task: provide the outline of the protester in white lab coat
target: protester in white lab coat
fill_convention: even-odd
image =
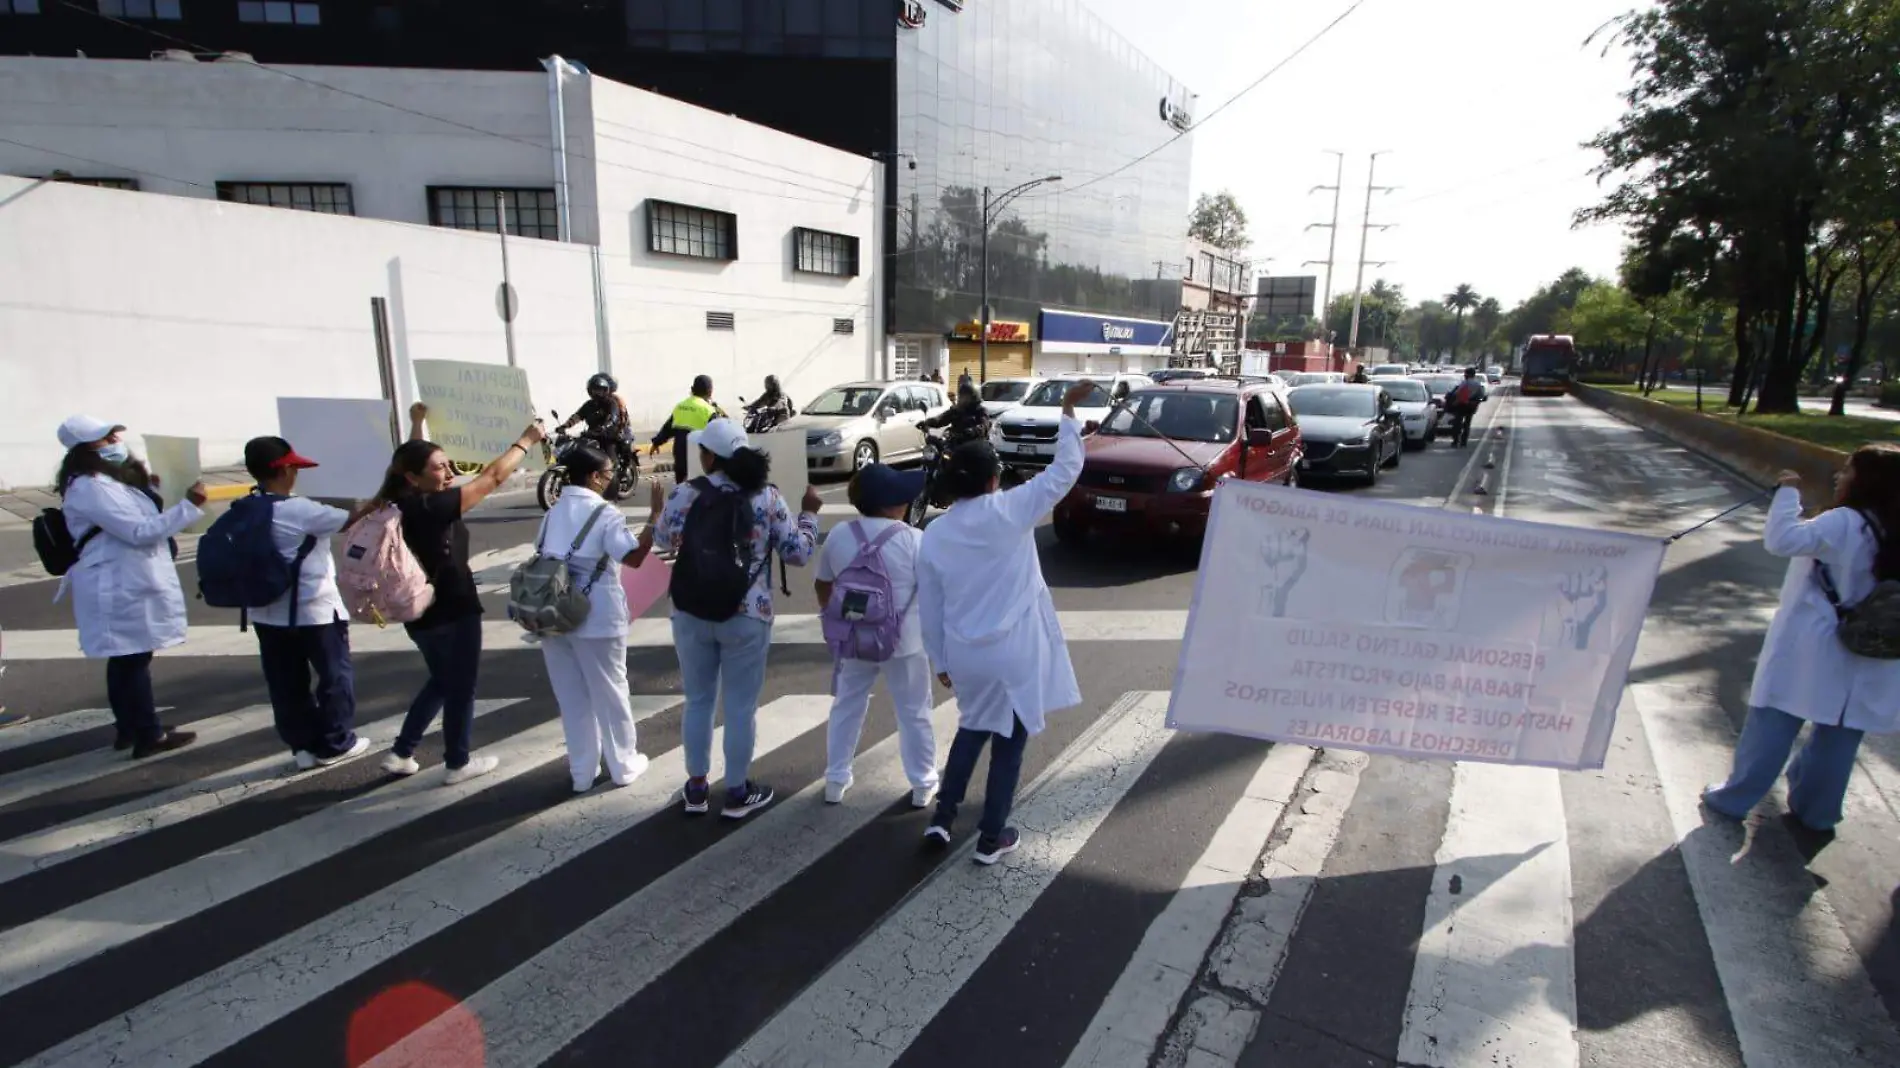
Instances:
[[[114,749],[131,749],[134,760],[182,747],[196,739],[194,733],[169,729],[159,721],[151,679],[152,653],[184,643],[187,631],[185,603],[173,557],[172,537],[200,518],[206,497],[203,484],[193,484],[179,503],[164,510],[145,465],[133,459],[121,436],[125,427],[86,416],[73,416],[61,424],[56,437],[67,450],[55,481],[67,527],[79,550],[78,560],[64,578],[60,592],[71,594],[81,648],[86,656],[107,659],[107,695],[118,732]]]
[[[1771,553],[1792,558],[1755,672],[1748,713],[1728,780],[1703,792],[1704,805],[1719,815],[1741,819],[1774,787],[1804,722],[1813,724],[1810,737],[1787,771],[1792,829],[1828,836],[1842,817],[1844,796],[1863,734],[1900,732],[1900,660],[1871,659],[1847,651],[1837,635],[1838,617],[1823,583],[1830,580],[1842,605],[1856,605],[1882,580],[1900,579],[1900,446],[1868,445],[1856,450],[1835,477],[1836,506],[1807,521],[1802,518],[1798,475],[1784,471],[1770,507],[1763,543]]]
[[[618,509],[602,497],[615,478],[614,461],[597,445],[582,442],[564,455],[568,482],[544,520],[538,544],[550,553],[567,556],[570,583],[587,593],[590,609],[580,626],[564,634],[543,636],[540,643],[561,715],[574,791],[581,794],[593,788],[604,759],[608,775],[616,785],[628,785],[646,769],[649,759],[637,751],[636,729],[629,701],[626,658],[629,611],[619,572],[620,565],[638,566],[651,549],[654,525],[651,521],[636,538]],[[656,481],[655,521],[664,496]]]
[[[1064,395],[1056,455],[1049,467],[1019,487],[999,492],[1000,466],[988,441],[969,442],[952,451],[943,474],[956,503],[925,530],[920,557],[920,601],[926,649],[942,683],[956,692],[960,724],[944,769],[935,817],[926,832],[926,844],[946,845],[952,840],[954,820],[983,747],[990,746],[990,763],[975,861],[991,865],[1018,846],[1018,831],[1007,825],[1028,737],[1043,731],[1047,713],[1080,704],[1080,694],[1049,590],[1041,572],[1033,528],[1073,487],[1083,467],[1082,429],[1073,409],[1095,386],[1081,379]]]
[[[923,471],[900,472],[884,464],[870,464],[853,477],[848,497],[864,518],[836,527],[826,540],[816,569],[815,592],[829,626],[849,630],[849,625],[831,622],[848,618],[848,605],[833,605],[834,596],[844,600],[852,590],[835,588],[841,574],[853,580],[867,568],[856,564],[859,554],[877,546],[873,554],[883,569],[890,596],[886,619],[898,617],[894,646],[882,646],[890,655],[882,661],[840,655],[834,670],[834,701],[830,712],[825,800],[840,804],[853,781],[852,766],[875,683],[881,674],[890,690],[896,713],[900,754],[911,789],[911,805],[919,810],[930,805],[938,782],[932,719],[931,667],[924,651],[917,597],[916,563],[922,534],[904,521],[908,508],[925,489]],[[875,593],[883,593],[883,582],[872,581]]]
[[[260,499],[269,501],[272,542],[281,556],[296,568],[296,588],[268,605],[249,610],[277,729],[300,770],[328,766],[365,754],[370,742],[354,732],[356,704],[348,618],[338,586],[329,538],[351,523],[351,513],[294,494],[299,471],[319,465],[296,452],[284,438],[269,436],[251,439],[243,450],[246,470],[257,483]],[[256,506],[246,500],[232,507]]]

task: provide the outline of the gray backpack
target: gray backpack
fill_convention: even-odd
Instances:
[[[547,526],[545,520],[532,557],[517,567],[511,577],[507,615],[531,635],[541,636],[566,634],[580,627],[587,620],[590,610],[589,593],[608,568],[608,558],[603,552],[584,587],[575,588],[570,575],[570,561],[603,515],[613,507],[603,503],[595,509],[582,526],[566,556],[549,556],[543,551]]]
[[[1900,582],[1891,579],[1878,581],[1872,591],[1854,606],[1843,605],[1828,568],[1817,559],[1814,564],[1814,572],[1838,619],[1837,636],[1847,650],[1856,655],[1873,659],[1892,660],[1900,659]],[[1862,517],[1878,542],[1884,541],[1886,534],[1872,516],[1863,513]]]

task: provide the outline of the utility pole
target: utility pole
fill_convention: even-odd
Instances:
[[[500,300],[504,329],[507,365],[512,368],[517,366],[513,320],[516,313],[514,292],[512,288],[507,248],[506,196],[497,190],[495,197],[503,279]]]
[[[986,383],[991,317],[989,294],[989,236],[995,214],[1000,212],[1012,200],[1026,191],[1039,185],[1062,181],[1061,175],[1049,175],[1022,183],[993,198],[990,187],[986,186],[982,190],[980,255],[981,259],[980,302],[979,383]]]
[[[1330,335],[1327,322],[1330,311],[1330,305],[1343,180],[1344,153],[1333,150],[1324,150],[1337,158],[1335,185],[1329,186],[1314,186],[1309,193],[1331,190],[1335,194],[1331,223],[1313,223],[1305,229],[1324,228],[1329,230],[1329,243],[1323,296],[1319,311],[1322,334]],[[1309,260],[1303,266],[1316,264],[1321,261]]]
[[[1389,225],[1376,225],[1370,222],[1370,211],[1373,194],[1381,191],[1388,192],[1397,187],[1382,187],[1374,184],[1377,158],[1387,152],[1373,152],[1369,158],[1367,198],[1362,228],[1362,240],[1354,296],[1353,311],[1348,342],[1349,351],[1357,350],[1363,296],[1364,272],[1367,265],[1367,247],[1370,231],[1375,228],[1382,230],[1389,229]]]

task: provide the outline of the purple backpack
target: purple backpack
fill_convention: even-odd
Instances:
[[[893,586],[881,555],[882,547],[905,527],[895,522],[879,537],[867,542],[860,522],[846,524],[860,543],[858,552],[834,580],[831,596],[821,614],[823,636],[834,657],[881,663],[890,659],[898,647],[904,618],[917,594],[901,608],[895,607]]]

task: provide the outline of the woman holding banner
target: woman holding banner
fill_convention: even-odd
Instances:
[[[1804,722],[1813,724],[1810,737],[1787,770],[1789,815],[1798,830],[1829,838],[1842,817],[1845,792],[1863,734],[1900,732],[1900,660],[1857,655],[1843,644],[1836,605],[1859,606],[1878,584],[1900,577],[1900,446],[1873,443],[1856,450],[1835,477],[1835,506],[1809,521],[1802,518],[1799,475],[1783,471],[1768,514],[1764,542],[1770,553],[1792,558],[1754,677],[1749,710],[1728,779],[1703,791],[1703,804],[1718,815],[1741,820],[1768,794],[1782,771]]]

